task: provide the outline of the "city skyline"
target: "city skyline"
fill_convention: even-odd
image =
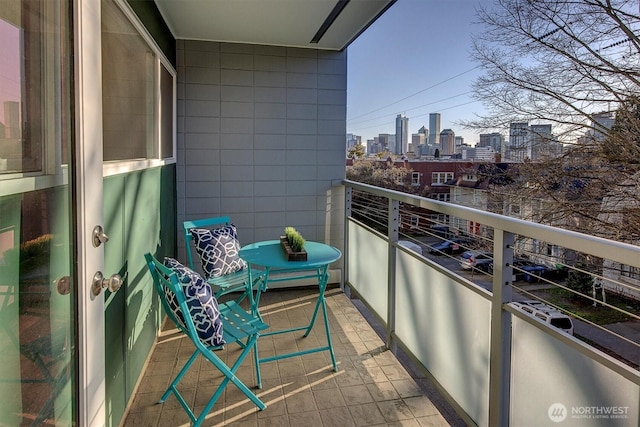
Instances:
[[[389,10],[360,36],[348,49],[347,132],[362,136],[363,143],[381,133],[394,133],[396,115],[401,114],[408,118],[409,134],[415,134],[423,125],[429,130],[429,113],[441,113],[441,129],[450,128],[467,143],[473,146],[479,141],[479,134],[472,130],[464,129],[457,122],[461,120],[470,120],[483,111],[482,103],[471,99],[471,82],[480,75],[480,70],[469,59],[472,33],[479,31],[479,27],[472,24],[475,19],[475,9],[481,2],[474,0],[454,0],[443,2],[416,0],[404,0],[394,4]]]

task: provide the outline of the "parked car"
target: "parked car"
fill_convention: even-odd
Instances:
[[[460,238],[454,238],[449,240],[444,240],[441,242],[434,244],[429,247],[429,252],[436,255],[445,254],[457,254],[467,250],[471,243],[468,239]]]
[[[533,317],[535,317],[571,335],[574,335],[574,326],[570,317],[554,308],[538,301],[531,300],[529,301],[523,301],[513,302],[510,304]]]
[[[493,259],[493,255],[491,252],[479,251],[466,251],[461,254],[460,259],[460,267],[464,270],[468,270],[475,269],[487,272],[491,269],[492,270]]]
[[[521,280],[528,282],[535,282],[539,281],[539,277],[544,277],[549,268],[546,266],[534,263],[528,260],[522,259],[518,259],[513,261],[513,274],[516,281]]]
[[[398,240],[398,244],[417,253],[421,255],[423,254],[422,249],[422,247],[418,244],[414,242],[406,240]]]
[[[444,225],[432,225],[431,228],[433,235],[443,238],[447,238],[450,234],[449,227]]]

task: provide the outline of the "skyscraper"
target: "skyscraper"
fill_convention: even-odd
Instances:
[[[510,125],[509,139],[506,151],[505,152],[505,156],[508,161],[522,162],[526,159],[531,159],[531,148],[527,140],[529,125],[528,127],[528,122],[512,122]]]
[[[480,141],[477,147],[492,147],[495,152],[504,155],[503,151],[505,139],[503,134],[497,133],[491,133],[489,134],[480,134]]]
[[[439,143],[439,136],[441,131],[440,126],[440,113],[431,113],[429,116],[429,139],[428,144],[433,147]]]
[[[394,153],[399,155],[404,154],[408,151],[409,138],[408,127],[408,118],[402,114],[398,114],[396,118],[396,150]]]
[[[453,130],[449,129],[444,129],[440,134],[440,155],[448,155],[455,154],[455,134]]]

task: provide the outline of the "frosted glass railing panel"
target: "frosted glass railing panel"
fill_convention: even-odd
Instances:
[[[349,221],[349,237],[348,262],[350,287],[354,288],[387,325],[388,287],[388,242],[354,223]]]
[[[514,316],[512,323],[511,421],[510,426],[535,425],[589,426],[639,426],[640,422],[639,414],[640,388],[632,382],[577,351],[536,327]]]
[[[396,277],[397,302],[396,313],[396,335],[409,349],[473,420],[480,426],[486,425],[488,418],[489,396],[490,306],[490,301],[413,257],[407,254],[399,252]]]

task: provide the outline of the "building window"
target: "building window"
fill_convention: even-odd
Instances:
[[[632,266],[626,265],[622,265],[621,268],[621,276],[630,278],[636,280],[640,280],[640,268]]]
[[[420,184],[420,173],[418,172],[412,172],[412,186],[419,186]]]
[[[450,193],[431,193],[433,194],[429,197],[431,198],[440,201],[446,202],[450,202],[451,198]]]
[[[411,215],[410,220],[411,227],[416,228],[419,226],[419,217],[416,215]]]
[[[431,185],[443,185],[448,181],[452,180],[454,176],[454,172],[433,172],[432,175],[432,180]]]
[[[520,205],[516,204],[511,204],[510,207],[510,213],[513,215],[519,215],[520,213]]]

